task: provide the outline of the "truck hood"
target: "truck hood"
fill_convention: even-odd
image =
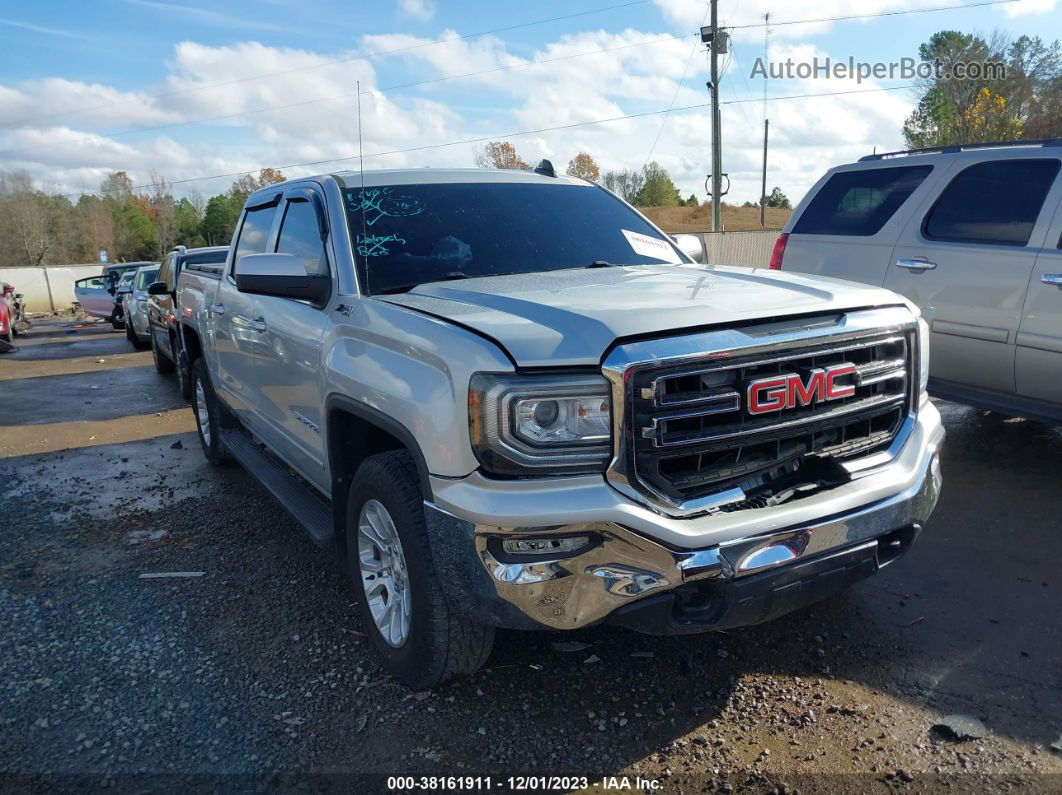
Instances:
[[[723,326],[813,312],[830,312],[904,303],[903,299],[889,291],[840,280],[759,269],[715,266],[660,266],[656,265],[574,269],[423,284],[403,294],[377,296],[382,300],[461,324],[497,341],[521,367],[597,365],[608,348],[618,339],[635,336],[672,333],[713,326]]]

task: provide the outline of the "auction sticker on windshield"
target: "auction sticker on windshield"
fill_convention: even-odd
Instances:
[[[672,264],[680,264],[681,261],[675,249],[670,244],[663,240],[634,232],[624,229],[620,229],[635,253],[663,261]]]

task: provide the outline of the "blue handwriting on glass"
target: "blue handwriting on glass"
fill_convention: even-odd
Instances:
[[[405,217],[417,215],[424,211],[424,207],[421,201],[411,196],[394,194],[391,188],[373,188],[363,190],[359,192],[347,191],[347,200],[352,211],[362,211],[366,225],[371,226],[384,217]]]
[[[357,251],[359,255],[366,257],[388,255],[389,251],[386,244],[392,242],[398,243],[404,245],[407,241],[396,234],[380,235],[365,235],[359,234],[357,241]]]

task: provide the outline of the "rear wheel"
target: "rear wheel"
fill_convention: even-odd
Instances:
[[[392,451],[371,456],[360,465],[351,485],[346,516],[348,569],[353,579],[361,622],[383,667],[404,684],[417,689],[432,687],[456,675],[472,673],[485,663],[493,645],[494,628],[467,620],[451,611],[444,597],[432,560],[425,521],[422,494],[414,463],[406,451]]]
[[[168,374],[174,371],[174,361],[158,350],[153,333],[152,333],[150,343],[152,351],[154,364],[157,371],[161,374]]]
[[[221,438],[222,422],[222,408],[212,387],[203,359],[198,358],[192,368],[192,401],[199,437],[205,456],[210,463],[217,466],[227,463],[231,458]]]
[[[140,348],[140,345],[137,339],[131,323],[126,323],[125,326],[127,340],[131,343],[134,348]]]

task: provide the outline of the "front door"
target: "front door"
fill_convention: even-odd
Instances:
[[[1062,203],[1060,201],[1043,246],[1037,255],[1029,285],[1017,339],[1015,374],[1019,395],[1062,406]],[[1062,192],[1062,180],[1059,187]]]
[[[258,375],[261,390],[260,417],[269,427],[267,441],[306,478],[326,491],[329,487],[322,436],[321,346],[327,311],[303,301],[273,296],[258,296],[259,310],[264,324]],[[275,246],[276,252],[294,254],[301,259],[308,273],[330,275],[332,271],[326,251],[327,227],[323,219],[323,200],[313,189],[297,188],[287,191],[280,212],[281,218]]]
[[[896,244],[884,286],[906,296],[918,304],[931,328],[931,379],[1005,393],[1014,393],[1015,342],[1029,278],[1046,220],[1038,223],[1042,208],[1060,165],[1056,157],[1016,157],[993,153],[958,170],[927,212],[915,213]]]
[[[214,344],[218,359],[218,382],[214,387],[226,393],[226,402],[252,430],[256,430],[255,410],[261,401],[257,376],[257,364],[262,348],[263,321],[260,313],[258,296],[242,293],[237,289],[234,274],[239,272],[240,260],[245,255],[265,252],[273,238],[273,227],[277,218],[279,192],[277,198],[266,204],[246,208],[234,245],[231,263],[221,278],[214,304],[208,308],[213,317],[215,336]]]

